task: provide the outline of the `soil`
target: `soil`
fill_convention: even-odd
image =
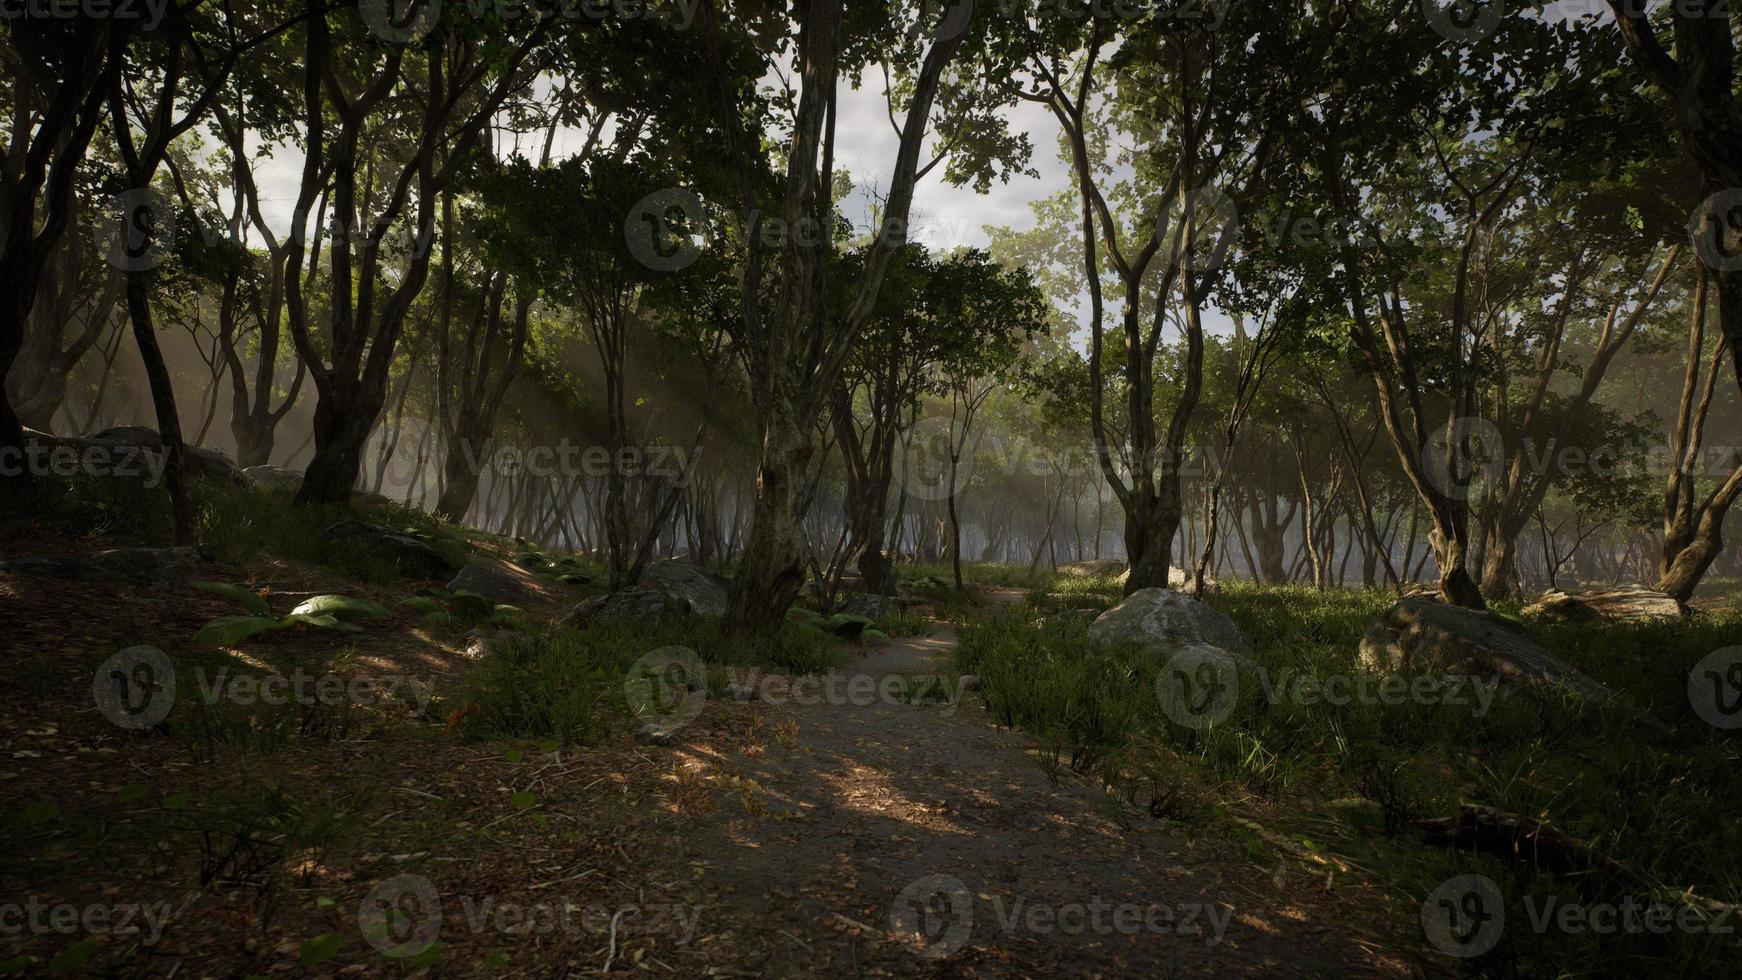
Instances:
[[[391,702],[359,712],[342,730],[319,730],[263,750],[246,736],[210,747],[156,730],[124,732],[102,718],[91,701],[92,670],[118,648],[144,643],[185,650],[202,624],[235,608],[191,586],[156,590],[0,576],[9,682],[0,693],[1,903],[163,905],[173,913],[158,939],[100,929],[30,928],[0,934],[0,960],[36,973],[63,955],[62,975],[137,977],[200,976],[940,976],[1401,975],[1411,970],[1386,930],[1359,923],[1391,919],[1359,884],[1252,864],[1240,848],[1138,814],[1074,776],[1052,777],[1020,733],[997,730],[970,694],[963,702],[778,703],[780,682],[762,685],[762,701],[712,701],[671,747],[639,746],[629,734],[583,750],[463,741],[440,715]],[[326,590],[372,597],[395,611],[359,637],[295,630],[251,640],[239,663],[421,678],[446,694],[471,665],[461,630],[430,630],[397,603],[412,587],[364,588],[303,565],[264,561],[203,576],[260,588],[275,604]],[[430,884],[436,954],[408,966],[365,938],[361,914],[379,889],[406,876]],[[888,641],[823,679],[834,684],[949,672],[953,633],[939,625],[929,637]],[[259,827],[230,867],[209,873],[231,848],[234,815],[271,798],[293,814],[330,814],[350,829],[327,846],[303,847]],[[527,612],[548,619],[575,601],[554,591]]]

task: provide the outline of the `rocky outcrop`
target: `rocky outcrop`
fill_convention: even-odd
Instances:
[[[1137,591],[1113,608],[1099,615],[1088,629],[1091,640],[1102,646],[1133,644],[1162,658],[1168,658],[1190,647],[1209,646],[1244,656],[1252,652],[1252,642],[1231,619],[1195,599],[1172,589],[1151,588]]]
[[[1369,625],[1360,643],[1358,658],[1363,669],[1382,674],[1411,673],[1439,673],[1458,676],[1496,677],[1515,685],[1556,687],[1592,700],[1607,700],[1611,694],[1604,686],[1560,662],[1529,637],[1521,625],[1492,613],[1453,606],[1424,598],[1405,598]]]
[[[242,471],[245,482],[252,489],[261,489],[279,493],[294,494],[300,489],[304,477],[300,471],[280,466],[263,464],[249,467]]]
[[[451,592],[472,592],[490,599],[497,603],[520,604],[536,599],[536,594],[527,584],[510,572],[493,564],[475,560],[465,566],[445,587]]]
[[[455,566],[441,553],[423,541],[381,526],[354,519],[346,519],[331,525],[322,532],[322,539],[331,542],[339,542],[373,550],[392,560],[398,567],[401,574],[411,578],[434,580],[446,580],[456,574]]]
[[[690,614],[705,617],[724,616],[727,610],[731,585],[728,579],[679,560],[667,560],[650,564],[643,573],[638,584],[638,589],[654,591],[670,596],[681,603]]]
[[[1522,611],[1527,616],[1566,622],[1585,622],[1598,620],[1631,621],[1681,618],[1687,614],[1687,608],[1672,596],[1643,586],[1625,586],[1614,588],[1575,593],[1552,590],[1546,592],[1532,605]]]
[[[1195,580],[1195,569],[1169,568],[1168,587],[1175,590],[1194,597],[1199,595]],[[1218,582],[1212,578],[1206,576],[1204,583],[1203,594],[1212,595],[1221,593],[1221,588]]]
[[[1059,572],[1068,576],[1080,578],[1091,578],[1118,575],[1127,569],[1123,561],[1112,559],[1094,559],[1061,564],[1056,568]]]
[[[601,622],[620,620],[659,622],[692,617],[713,618],[724,616],[727,611],[730,587],[729,580],[682,561],[668,560],[650,565],[644,572],[637,587],[583,601],[563,620],[563,624],[579,628]]]
[[[873,621],[896,616],[900,614],[905,604],[899,597],[869,594],[860,594],[849,597],[838,611],[847,615],[861,617]]]
[[[29,556],[0,563],[0,573],[93,582],[122,581],[144,586],[163,586],[181,583],[197,577],[202,560],[192,547],[162,548],[136,547],[81,554]]]

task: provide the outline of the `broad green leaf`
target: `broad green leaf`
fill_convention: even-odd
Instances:
[[[275,618],[256,616],[229,616],[210,621],[195,637],[196,642],[208,645],[224,647],[232,646],[249,637],[265,632],[283,628],[285,623]]]
[[[307,600],[295,608],[292,614],[309,616],[326,615],[345,620],[388,617],[390,613],[387,608],[374,601],[357,597],[338,595],[322,595]]]
[[[343,934],[334,932],[319,935],[303,942],[299,952],[299,963],[306,968],[319,965],[333,958],[339,951],[343,943]]]
[[[246,588],[234,584],[211,582],[196,583],[196,587],[236,602],[254,616],[265,617],[270,615],[268,604],[261,596]]]
[[[493,614],[494,606],[488,598],[473,592],[459,591],[454,593],[450,603],[450,607],[454,615],[467,620],[481,620],[489,618]]]

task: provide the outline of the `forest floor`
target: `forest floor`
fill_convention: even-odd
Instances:
[[[1741,634],[1742,614],[1714,608],[1684,623],[1529,625],[1554,653],[1666,720],[1669,733],[1638,732],[1634,715],[1515,698],[1476,718],[1457,705],[1244,702],[1227,723],[1199,733],[1170,726],[1156,697],[1153,657],[1092,646],[1081,612],[1118,602],[1118,583],[977,567],[975,589],[956,594],[929,568],[903,568],[904,581],[934,600],[864,642],[831,636],[811,611],[748,644],[699,622],[560,630],[553,622],[602,586],[566,572],[575,562],[393,508],[363,514],[518,577],[533,594],[519,611],[429,617],[430,595],[455,600],[351,550],[317,543],[334,515],[219,493],[203,509],[206,557],[188,582],[147,586],[0,574],[0,974],[142,977],[914,976],[1434,975],[1463,967],[1510,975],[1720,975],[1742,950],[1723,934],[1612,936],[1527,928],[1530,902],[1652,900],[1669,906],[1742,895],[1734,742],[1690,705],[1689,670]],[[1208,602],[1240,623],[1273,676],[1343,677],[1364,626],[1393,600],[1383,593],[1232,585]],[[1469,800],[1549,820],[1606,854],[1612,873],[1563,875],[1424,843],[1410,821],[1450,813]],[[163,543],[165,514],[98,500],[47,518],[0,515],[0,559]],[[628,694],[644,653],[674,643],[699,650],[711,695],[666,744],[642,744]],[[1500,885],[1512,926],[1485,959],[1458,961],[1423,936],[1424,894],[1473,873]],[[349,631],[296,625],[229,643],[200,642],[201,631],[239,610],[197,580],[231,585],[281,616],[310,595],[344,595],[386,607]],[[171,712],[148,728],[119,725],[94,696],[114,653],[143,643],[168,653],[178,679]],[[266,698],[261,683],[295,677],[343,685],[339,698]],[[483,653],[467,634],[479,624],[501,641]]]
[[[234,609],[193,585],[156,589],[0,575],[9,681],[0,692],[0,831],[0,973],[149,977],[378,975],[483,976],[1168,976],[1182,973],[1331,975],[1409,972],[1386,948],[1372,896],[1354,883],[1260,868],[1209,835],[1170,833],[1076,776],[1049,774],[1021,733],[997,729],[972,701],[805,695],[787,677],[763,676],[761,701],[713,700],[672,746],[635,745],[626,728],[592,746],[464,738],[445,714],[473,663],[459,630],[429,628],[401,607],[411,584],[363,584],[314,565],[267,557],[204,569],[208,579],[243,583],[280,605],[314,593],[341,592],[387,604],[395,617],[356,635],[302,629],[262,635],[218,658],[189,653],[200,626]],[[93,668],[111,652],[150,642],[200,664],[169,722],[141,732],[118,729],[92,703]],[[940,623],[929,636],[884,641],[813,681],[823,692],[935,672],[949,690],[953,628]],[[410,679],[409,689],[341,707],[219,697],[227,670],[235,675]],[[0,555],[99,549],[119,542],[41,530],[1,542]],[[554,619],[575,597],[549,588],[528,614]],[[987,598],[1009,604],[1023,593],[1005,588]]]

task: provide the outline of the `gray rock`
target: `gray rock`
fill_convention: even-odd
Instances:
[[[1593,700],[1608,700],[1610,691],[1559,661],[1528,636],[1521,625],[1488,612],[1462,608],[1423,598],[1404,598],[1368,626],[1361,641],[1358,658],[1361,668],[1378,673],[1443,673],[1452,675],[1496,677],[1522,686],[1555,686]]]
[[[425,542],[380,526],[354,519],[344,519],[330,526],[322,532],[322,539],[332,542],[341,542],[375,550],[387,556],[397,564],[401,573],[407,577],[432,580],[447,579],[455,574],[456,570],[447,558]]]
[[[667,560],[649,565],[644,571],[638,584],[638,589],[662,593],[681,605],[684,612],[701,617],[721,617],[727,613],[731,583],[725,578],[681,561]]]
[[[616,621],[632,621],[661,623],[680,618],[690,614],[690,608],[684,600],[666,592],[647,589],[629,589],[586,600],[578,604],[563,620],[561,624],[580,629],[598,623]]]
[[[970,674],[966,675],[962,675],[959,680],[959,690],[964,693],[978,691],[982,688],[982,684],[981,680],[977,675]]]
[[[892,596],[861,594],[850,597],[843,605],[839,611],[844,614],[863,617],[872,621],[899,615],[904,604],[899,598]]]
[[[1059,572],[1072,577],[1091,578],[1117,575],[1126,570],[1125,562],[1114,559],[1094,559],[1062,564],[1057,567]]]
[[[303,479],[302,472],[289,468],[272,465],[255,465],[242,470],[243,479],[250,488],[268,490],[274,492],[293,494],[300,489]]]
[[[190,472],[206,477],[221,479],[239,486],[247,486],[246,481],[241,470],[226,451],[219,449],[198,447],[189,449],[185,458]]]
[[[467,565],[447,584],[446,589],[451,592],[468,591],[484,596],[498,603],[519,604],[534,600],[537,596],[515,577],[492,566],[478,562],[472,562]]]
[[[161,450],[162,446],[162,437],[156,430],[143,426],[121,426],[104,430],[91,437],[93,440],[120,445],[136,446]]]
[[[1099,616],[1089,628],[1090,639],[1099,645],[1133,644],[1162,658],[1169,658],[1188,647],[1211,646],[1245,658],[1254,649],[1251,641],[1232,620],[1195,599],[1170,589],[1150,588],[1135,592],[1118,605]]]
[[[670,729],[653,723],[649,723],[642,726],[636,733],[636,739],[641,744],[661,746],[670,746],[676,744],[678,739],[676,730]]]
[[[1196,597],[1199,593],[1196,587],[1195,576],[1195,569],[1170,568],[1168,580],[1170,588],[1188,595]],[[1206,576],[1204,584],[1203,594],[1215,595],[1221,593],[1221,588],[1218,582],[1212,578]]]
[[[350,497],[351,504],[368,507],[390,506],[396,502],[382,494],[376,492],[359,489],[352,489]]]
[[[193,547],[159,548],[138,547],[117,549],[85,554],[31,556],[0,563],[0,573],[85,581],[125,581],[140,585],[160,586],[184,582],[196,577],[202,561]]]
[[[1523,610],[1524,615],[1559,621],[1583,622],[1602,619],[1627,622],[1657,619],[1678,619],[1687,615],[1687,608],[1672,596],[1656,590],[1634,585],[1576,593],[1568,593],[1557,590],[1546,591],[1536,603]]]

